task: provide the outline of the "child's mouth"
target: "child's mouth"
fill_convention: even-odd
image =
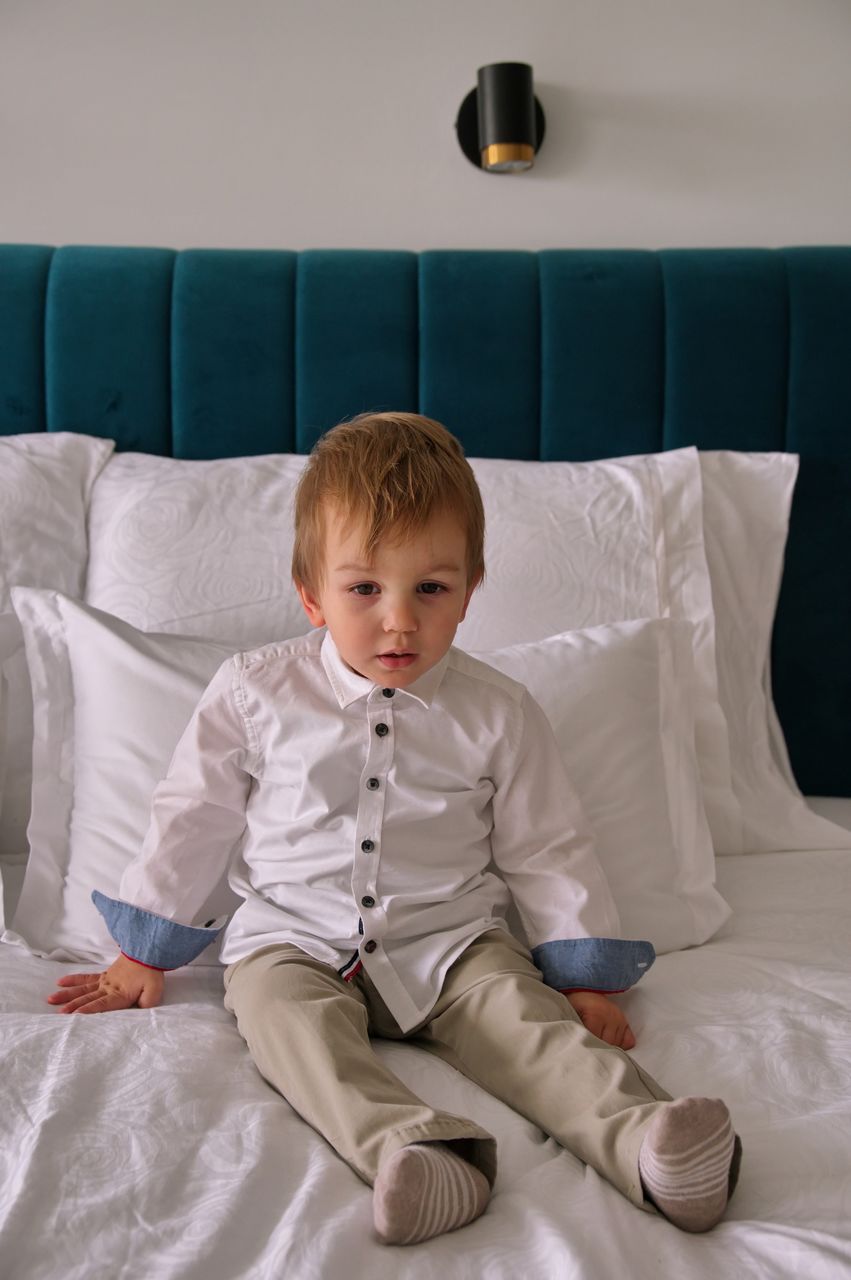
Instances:
[[[415,659],[417,655],[409,652],[402,652],[392,651],[385,653],[379,654],[378,657],[383,666],[389,669],[399,669],[410,665]]]

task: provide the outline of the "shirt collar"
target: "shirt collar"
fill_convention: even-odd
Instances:
[[[342,710],[359,699],[367,697],[377,688],[381,688],[349,667],[342,658],[330,632],[326,631],[321,647],[320,654],[323,667]],[[409,696],[428,709],[440,686],[449,661],[449,650],[443,658],[410,686],[396,691],[397,695]]]

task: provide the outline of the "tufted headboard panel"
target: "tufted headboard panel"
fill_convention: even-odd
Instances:
[[[809,794],[851,793],[851,247],[744,250],[473,252],[172,250],[0,245],[0,433],[71,430],[115,438],[119,448],[200,458],[309,449],[322,430],[365,408],[415,409],[441,419],[461,438],[469,455],[580,460],[692,445],[705,449],[793,450],[802,457],[773,649],[774,693],[799,783]]]

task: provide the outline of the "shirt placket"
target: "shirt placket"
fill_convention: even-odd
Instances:
[[[369,957],[381,951],[388,926],[387,917],[378,893],[378,876],[383,844],[383,827],[387,785],[395,750],[393,703],[396,690],[375,688],[369,695],[366,705],[369,741],[365,763],[360,779],[352,880],[352,890],[359,912],[363,936],[359,948],[361,956]]]

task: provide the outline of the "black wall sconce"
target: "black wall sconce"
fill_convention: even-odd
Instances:
[[[540,103],[534,95],[532,67],[527,64],[507,62],[493,64],[480,68],[477,74],[477,85],[465,98],[461,105],[456,122],[458,141],[466,157],[479,168],[496,173],[520,172],[531,168],[545,134],[545,118]]]

